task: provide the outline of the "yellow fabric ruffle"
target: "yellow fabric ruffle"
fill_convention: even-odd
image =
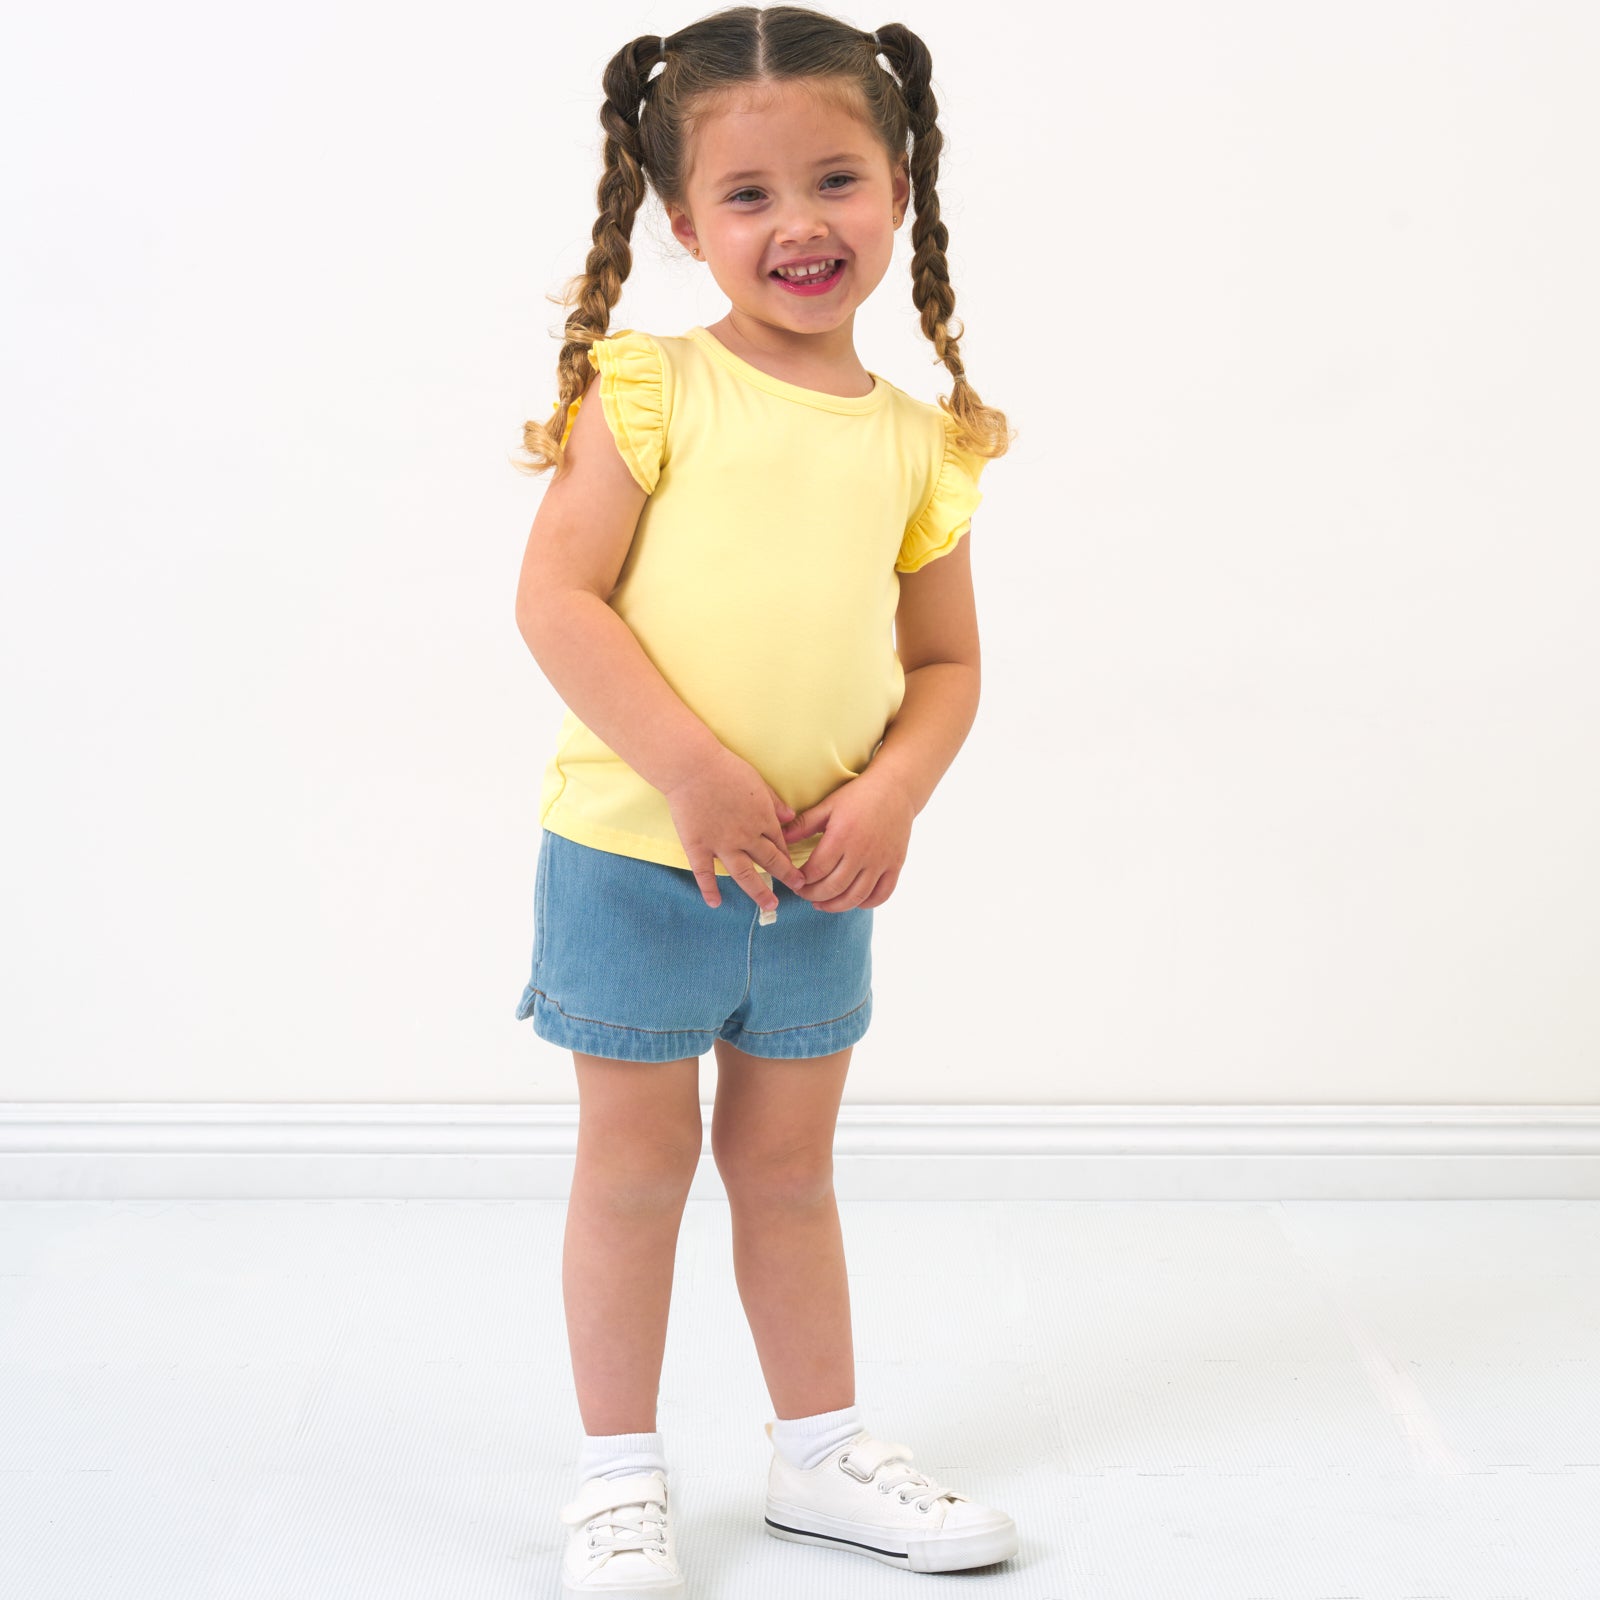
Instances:
[[[600,375],[601,407],[617,447],[635,480],[646,493],[653,493],[659,480],[664,445],[663,360],[661,350],[649,333],[626,328],[591,344],[587,353],[591,365]],[[561,440],[565,446],[584,396],[580,396],[568,404],[568,417]],[[561,407],[558,399],[552,409]]]
[[[971,516],[984,497],[977,484],[989,458],[957,445],[958,425],[949,412],[941,412],[944,425],[944,455],[930,500],[906,530],[894,568],[901,573],[915,572],[932,560],[949,553],[970,527]]]

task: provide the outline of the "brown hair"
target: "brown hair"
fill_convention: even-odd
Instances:
[[[666,39],[641,35],[616,53],[603,71],[604,168],[596,191],[599,211],[584,269],[554,302],[571,308],[558,361],[559,399],[549,420],[525,423],[523,451],[532,464],[516,461],[519,470],[536,474],[561,466],[569,410],[593,378],[588,346],[604,336],[632,265],[631,236],[636,215],[652,187],[662,202],[682,209],[692,139],[698,120],[718,110],[742,89],[801,81],[873,126],[895,166],[908,165],[914,203],[912,293],[924,332],[954,379],[952,394],[937,403],[957,421],[960,444],[987,458],[1004,456],[1012,436],[1003,412],[985,405],[967,381],[958,341],[965,328],[951,325],[954,304],[936,184],[942,145],[929,49],[909,27],[891,22],[870,35],[826,14],[795,6],[736,6],[709,15]],[[881,53],[894,75],[877,65]]]

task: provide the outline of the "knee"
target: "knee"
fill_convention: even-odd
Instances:
[[[648,1206],[684,1198],[693,1183],[701,1153],[703,1138],[698,1129],[671,1136],[661,1135],[644,1138],[578,1140],[578,1168],[581,1173],[602,1186],[613,1203]]]
[[[713,1128],[713,1156],[731,1204],[798,1208],[817,1204],[831,1194],[833,1183],[832,1148],[782,1147],[733,1151],[718,1149]]]

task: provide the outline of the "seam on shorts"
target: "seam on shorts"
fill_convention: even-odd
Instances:
[[[688,1027],[666,1029],[650,1029],[621,1024],[568,1012],[547,992],[530,983],[527,988],[540,996],[564,1018],[622,1031],[646,1034],[675,1035],[685,1033],[715,1035],[715,1029]]]
[[[753,980],[753,942],[760,915],[759,904],[752,907],[752,916],[747,938],[747,977],[746,986],[733,1010],[737,1012],[742,1007],[749,996]]]
[[[533,967],[536,972],[542,960],[546,944],[547,906],[551,857],[549,842],[552,836],[549,830],[541,829],[541,840],[536,866],[537,888],[535,898],[535,933],[533,959]]]
[[[870,993],[864,1000],[847,1012],[835,1017],[807,1024],[797,1025],[782,1029],[760,1030],[742,1028],[740,1033],[753,1037],[768,1037],[820,1027],[828,1026],[846,1019],[865,1007],[871,997]]]

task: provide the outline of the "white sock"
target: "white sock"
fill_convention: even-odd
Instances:
[[[855,1404],[848,1407],[803,1418],[775,1420],[772,1432],[773,1443],[785,1460],[798,1470],[809,1470],[861,1431],[863,1426]]]
[[[660,1432],[596,1436],[584,1435],[579,1464],[579,1477],[584,1481],[596,1477],[619,1477],[630,1473],[659,1470],[665,1474],[668,1470]]]

